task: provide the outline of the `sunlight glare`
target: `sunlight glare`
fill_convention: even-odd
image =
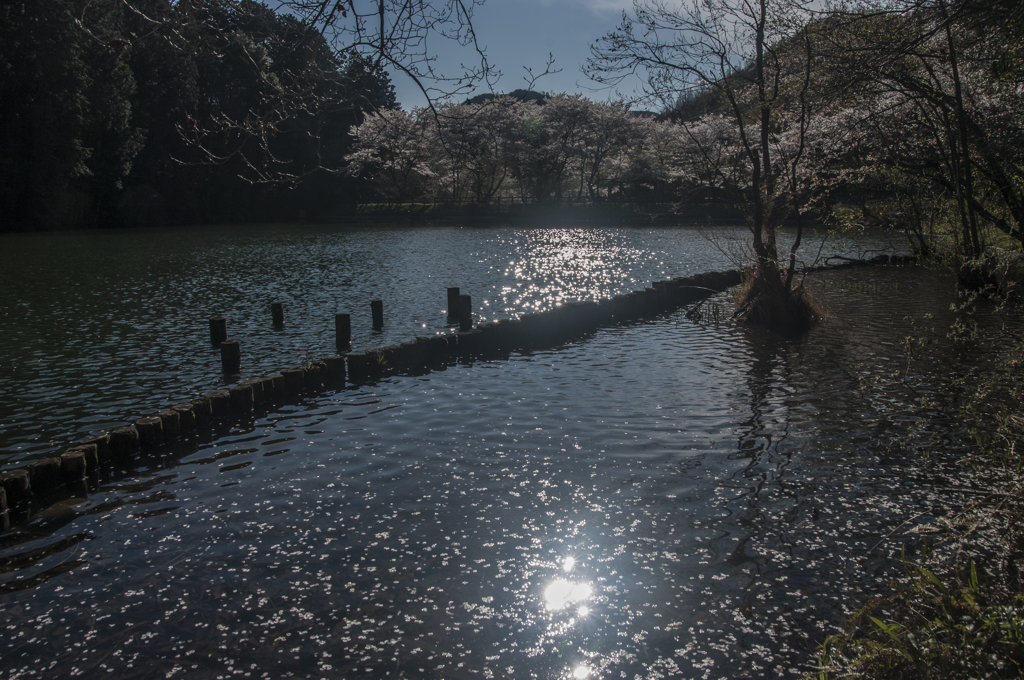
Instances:
[[[565,579],[557,579],[547,587],[544,594],[547,610],[561,610],[571,603],[583,601],[589,598],[592,592],[591,586],[587,584],[575,584]]]

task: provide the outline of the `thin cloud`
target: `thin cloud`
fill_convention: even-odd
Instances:
[[[624,10],[629,11],[633,9],[633,0],[576,0],[578,4],[584,5],[589,9],[596,14],[604,15],[611,14],[620,14]]]
[[[633,0],[572,0],[572,4],[583,6],[589,10],[594,14],[599,16],[618,15],[624,10],[629,11],[633,9]],[[562,4],[563,0],[541,0],[545,5]]]

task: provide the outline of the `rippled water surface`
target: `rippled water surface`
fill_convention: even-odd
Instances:
[[[471,296],[480,321],[518,316],[568,300],[597,299],[649,286],[654,280],[737,266],[728,253],[740,253],[749,235],[743,227],[692,228],[534,229],[444,227],[346,227],[289,225],[12,235],[0,235],[0,468],[56,451],[83,435],[104,432],[223,385],[218,351],[210,347],[208,316],[225,314],[230,337],[241,342],[244,378],[262,377],[335,352],[334,314],[352,313],[354,351],[395,344],[447,330],[446,287],[457,286]],[[828,245],[824,253],[856,254],[881,245],[879,238],[860,238],[853,242]],[[371,330],[370,299],[383,299],[386,325],[378,332]],[[270,302],[284,303],[286,325],[281,332],[271,328]],[[818,245],[811,237],[805,251],[812,258]]]
[[[957,364],[956,349],[943,341],[952,286],[936,272],[887,268],[816,275],[811,281],[832,316],[801,340],[782,340],[733,326],[696,323],[679,314],[608,329],[560,348],[339,391],[253,418],[113,476],[85,498],[68,500],[0,539],[0,671],[9,677],[640,678],[792,677],[807,670],[815,644],[842,622],[863,592],[893,577],[906,530],[958,496],[949,487],[962,449],[960,427],[935,408]],[[902,340],[911,332],[936,341],[908,355]],[[666,266],[636,277],[665,277],[686,269]],[[489,292],[494,308],[511,314],[509,299]]]

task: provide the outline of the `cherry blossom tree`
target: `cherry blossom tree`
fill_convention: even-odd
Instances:
[[[590,102],[580,95],[561,94],[547,99],[543,105],[536,104],[525,112],[523,120],[523,142],[514,170],[514,176],[520,187],[523,198],[541,202],[549,201],[560,202],[572,191],[586,126],[589,119]]]
[[[629,106],[621,100],[605,104],[590,103],[580,142],[579,151],[580,197],[585,196],[592,201],[597,201],[612,187],[630,178],[630,166],[614,162],[620,159],[628,159],[633,152],[642,152],[649,128],[631,113]]]
[[[434,174],[430,167],[430,161],[433,154],[433,137],[430,133],[425,109],[417,109],[410,113],[397,109],[379,111],[367,117],[363,123],[353,130],[354,150],[347,158],[349,172],[355,175],[367,175],[372,177],[385,197],[396,202],[403,202],[422,197]]]
[[[438,108],[436,136],[435,174],[440,178],[445,178],[443,196],[456,202],[468,197],[479,204],[492,201],[506,185],[511,168],[522,141],[523,131],[522,120],[525,104],[512,97],[502,96],[490,99],[480,104],[447,105]]]

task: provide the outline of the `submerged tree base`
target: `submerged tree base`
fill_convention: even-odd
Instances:
[[[732,316],[733,320],[750,325],[763,327],[782,334],[793,335],[801,333],[809,328],[824,315],[820,306],[801,284],[792,289],[788,289],[780,276],[775,273],[765,273],[749,270],[745,274],[744,286],[737,302],[736,309]]]

